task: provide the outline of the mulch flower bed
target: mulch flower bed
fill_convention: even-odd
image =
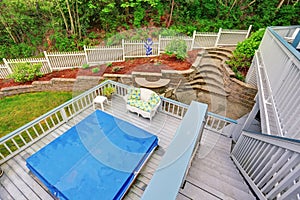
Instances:
[[[38,78],[34,81],[48,81],[54,78],[74,78],[74,79],[78,76],[101,76],[105,73],[116,74],[129,74],[133,71],[148,72],[159,72],[163,69],[174,70],[185,70],[189,69],[196,58],[199,50],[188,51],[188,58],[183,61],[179,60],[174,56],[170,56],[165,54],[161,54],[160,56],[152,57],[138,58],[128,59],[123,62],[115,62],[108,66],[105,64],[97,66],[90,67],[87,69],[67,69],[58,71],[54,71],[51,73],[43,75],[43,77]],[[10,79],[0,79],[0,89],[7,87],[23,85],[31,85],[32,81],[24,83],[17,83]],[[91,72],[93,68],[99,68],[99,72],[95,73]]]

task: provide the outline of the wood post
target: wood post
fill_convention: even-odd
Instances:
[[[49,59],[46,51],[44,51],[44,55],[46,59],[51,72],[53,72],[53,70]]]
[[[86,63],[89,64],[88,57],[86,49],[86,45],[84,45],[84,50],[86,59]]]
[[[214,47],[217,47],[219,42],[222,30],[222,28],[220,28],[218,33]]]
[[[11,75],[13,72],[9,64],[5,58],[3,58],[3,61],[8,70]]]

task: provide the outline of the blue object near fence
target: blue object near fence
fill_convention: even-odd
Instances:
[[[152,55],[152,48],[153,42],[151,38],[148,38],[144,45],[146,53],[147,56]]]

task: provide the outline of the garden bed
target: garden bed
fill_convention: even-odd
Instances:
[[[183,61],[177,59],[173,56],[169,56],[165,54],[160,54],[162,55],[154,57],[136,58],[128,59],[123,62],[115,62],[110,64],[112,65],[105,64],[97,66],[90,67],[87,69],[78,68],[61,70],[59,71],[55,71],[51,73],[43,75],[43,77],[38,78],[34,81],[48,81],[54,78],[74,78],[74,79],[78,76],[101,76],[105,73],[114,74],[131,74],[132,71],[153,72],[159,72],[163,69],[176,70],[185,70],[190,69],[198,54],[199,50],[193,50],[188,52],[188,58]],[[31,85],[32,81],[24,83],[17,83],[10,79],[0,79],[0,89],[2,88],[23,85]],[[93,68],[99,68],[99,72],[95,73],[91,72]]]

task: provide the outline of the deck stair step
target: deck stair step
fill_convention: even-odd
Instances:
[[[191,175],[196,175],[193,177],[198,177],[199,173],[202,174],[203,174],[204,178],[207,174],[208,175],[214,179],[219,179],[226,180],[225,182],[231,186],[243,191],[247,193],[249,189],[243,182],[243,180],[239,180],[232,178],[227,174],[220,173],[218,169],[209,167],[210,166],[204,166],[201,168],[203,171],[204,172],[198,171],[200,170],[196,168],[192,168],[190,172]],[[203,175],[199,176],[202,177],[202,176]]]
[[[205,191],[208,193],[213,195],[212,199],[216,198],[223,199],[256,199],[254,195],[253,195],[236,167],[230,157],[230,154],[232,139],[212,131],[207,130],[203,135],[201,141],[200,145],[192,162],[192,166],[189,171],[188,175],[186,179],[187,183],[187,189],[183,188],[180,192],[181,194],[191,196],[197,196],[197,192],[201,194],[200,190],[201,191]]]

